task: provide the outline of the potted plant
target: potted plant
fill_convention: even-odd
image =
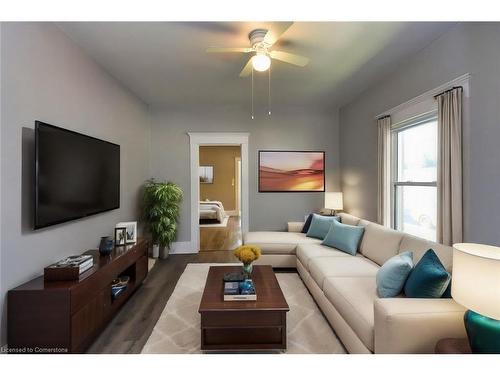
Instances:
[[[157,182],[153,179],[147,181],[144,187],[143,200],[143,211],[146,224],[152,236],[153,244],[153,257],[155,254],[155,247],[159,250],[161,258],[167,258],[171,243],[175,240],[177,232],[177,223],[179,218],[180,206],[183,197],[183,193],[179,186],[170,182]]]

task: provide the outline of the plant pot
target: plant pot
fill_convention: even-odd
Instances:
[[[167,259],[169,255],[169,248],[167,247],[161,247],[159,253],[159,257],[162,259]]]
[[[155,259],[159,257],[159,245],[157,244],[153,244],[152,249],[152,258],[156,258]]]

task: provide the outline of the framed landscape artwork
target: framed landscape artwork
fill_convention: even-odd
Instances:
[[[259,192],[325,192],[325,152],[319,151],[259,151]]]
[[[212,184],[213,182],[213,166],[200,166],[199,169],[199,175],[200,183],[208,184]]]

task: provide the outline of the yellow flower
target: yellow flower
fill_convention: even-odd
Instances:
[[[249,264],[251,263],[260,257],[261,253],[261,249],[259,247],[252,245],[243,245],[234,250],[234,254],[241,262],[245,264]]]

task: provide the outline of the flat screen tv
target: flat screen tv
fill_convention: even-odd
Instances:
[[[112,143],[68,130],[41,122],[36,120],[35,125],[35,182],[35,210],[34,227],[37,229],[119,208],[120,198],[120,146]]]

